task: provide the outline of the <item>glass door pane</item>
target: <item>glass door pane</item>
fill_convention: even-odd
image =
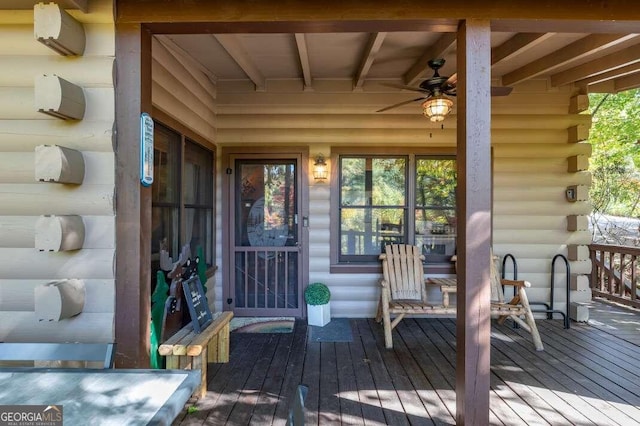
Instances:
[[[232,278],[234,282],[235,312],[239,315],[298,315],[300,308],[300,259],[297,184],[297,165],[295,160],[236,160],[236,166],[234,199],[234,273]]]

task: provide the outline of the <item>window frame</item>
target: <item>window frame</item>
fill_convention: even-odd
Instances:
[[[343,205],[341,181],[342,181],[341,168],[343,159],[352,158],[362,158],[365,154],[343,154],[338,157],[336,162],[338,171],[338,181],[337,185],[338,197],[338,225],[337,229],[338,235],[338,240],[342,241],[343,234],[340,220],[344,209],[369,211],[373,214],[376,210],[402,210],[402,233],[406,239],[408,227],[408,213],[410,209],[410,203],[408,197],[409,182],[411,178],[410,155],[406,154],[367,154],[365,158],[378,159],[393,159],[404,160],[405,164],[404,177],[404,185],[405,189],[403,205],[377,204],[368,204],[348,206]],[[379,254],[369,255],[343,255],[338,249],[338,264],[358,264],[377,263]],[[373,184],[372,179],[365,179],[365,191],[373,189]]]
[[[152,207],[178,207],[178,244],[181,249],[186,243],[186,217],[185,210],[189,208],[196,210],[211,210],[211,222],[208,226],[211,230],[207,245],[210,251],[211,264],[207,266],[207,277],[213,276],[217,268],[216,263],[216,183],[216,172],[217,150],[215,145],[204,139],[162,112],[154,111],[153,116],[156,126],[160,126],[165,130],[178,136],[179,144],[177,149],[178,191],[177,203],[152,202]],[[196,149],[205,149],[211,153],[211,193],[209,197],[210,201],[205,204],[185,204],[185,190],[183,186],[185,182],[185,165],[187,161],[186,150],[188,144],[193,144]],[[152,252],[152,260],[158,254]]]
[[[341,261],[340,250],[341,222],[340,224],[341,200],[340,161],[342,157],[407,157],[406,183],[405,181],[406,194],[404,211],[406,220],[403,225],[405,241],[413,243],[415,238],[416,184],[416,167],[418,158],[451,159],[457,160],[455,148],[433,148],[399,147],[391,149],[382,147],[370,147],[366,148],[352,147],[332,147],[331,164],[337,165],[331,169],[330,234],[330,273],[381,273],[381,265],[379,260],[353,261]],[[454,273],[454,265],[451,261],[442,263],[425,263],[425,272],[435,274],[447,274]]]

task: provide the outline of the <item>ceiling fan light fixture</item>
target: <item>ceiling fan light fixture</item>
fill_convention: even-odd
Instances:
[[[422,105],[423,111],[425,116],[429,117],[430,121],[435,122],[440,122],[444,120],[445,116],[449,114],[453,105],[452,101],[443,95],[439,95],[428,98]]]

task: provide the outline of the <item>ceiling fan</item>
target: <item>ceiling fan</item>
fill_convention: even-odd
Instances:
[[[451,110],[453,103],[448,97],[456,96],[457,74],[450,76],[440,76],[438,71],[445,63],[445,59],[433,59],[428,62],[428,66],[435,71],[433,76],[425,80],[417,87],[403,85],[385,84],[386,86],[414,91],[422,93],[422,96],[382,108],[375,112],[383,112],[412,102],[423,101],[422,106],[424,114],[429,117],[431,121],[437,122],[442,121]],[[512,87],[491,87],[491,96],[505,96],[511,93]]]

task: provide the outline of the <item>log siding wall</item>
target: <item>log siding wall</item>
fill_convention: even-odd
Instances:
[[[0,326],[0,341],[113,341],[115,308],[114,261],[115,247],[114,105],[113,70],[115,53],[112,0],[92,0],[90,13],[70,11],[85,27],[87,46],[83,57],[63,58],[33,39],[33,12],[0,11],[0,147]],[[217,147],[217,182],[223,182],[219,151],[224,146],[309,145],[309,166],[317,153],[330,158],[332,147],[356,146],[455,147],[455,114],[445,120],[443,129],[432,124],[410,107],[381,115],[373,112],[382,106],[407,99],[405,95],[378,94],[365,85],[362,92],[346,93],[341,82],[318,82],[315,92],[301,92],[285,82],[268,82],[267,92],[256,93],[251,85],[237,82],[220,86],[195,65],[187,62],[161,37],[153,41],[153,105]],[[547,300],[551,257],[558,253],[568,254],[568,246],[584,246],[591,240],[588,231],[567,231],[567,215],[586,215],[591,211],[588,202],[566,202],[564,194],[567,185],[591,185],[589,172],[567,172],[568,157],[590,154],[590,147],[579,138],[590,125],[589,115],[569,113],[573,87],[564,87],[549,93],[545,81],[532,81],[517,86],[511,96],[493,99],[492,132],[494,180],[494,249],[497,254],[513,253],[518,260],[519,278],[532,281],[531,300]],[[330,215],[331,183],[316,184],[309,175],[309,282],[326,282],[332,290],[332,316],[373,317],[378,293],[378,273],[362,274],[330,273]],[[44,73],[56,74],[82,87],[88,104],[83,121],[64,122],[34,111],[34,76]],[[76,317],[56,324],[35,321],[33,293],[35,286],[60,278],[77,278],[85,281],[87,295],[83,313]],[[33,179],[34,148],[43,144],[57,144],[81,151],[87,168],[82,185],[74,186],[37,182]],[[87,236],[81,251],[40,253],[34,247],[34,224],[40,214],[73,214],[83,216]],[[221,221],[222,189],[216,186],[216,263],[220,268],[224,227]],[[209,287],[216,312],[222,309],[222,274],[217,272]],[[588,258],[571,261],[572,273],[587,274],[591,267]],[[557,307],[563,308],[563,291],[556,292]],[[564,274],[557,274],[555,283],[564,283]],[[587,296],[573,292],[579,299]]]
[[[115,115],[113,73],[115,50],[112,0],[91,1],[91,11],[86,14],[74,9],[68,12],[83,24],[86,36],[86,47],[83,57],[62,57],[34,39],[33,10],[15,11],[0,11],[0,150],[0,341],[53,341],[110,342],[114,340],[115,294],[114,258],[115,250],[115,216],[114,193],[115,186],[113,129]],[[64,121],[37,112],[35,108],[34,82],[37,75],[55,74],[82,88],[86,101],[85,115],[81,121]],[[58,322],[38,321],[35,311],[34,288],[53,280],[69,278],[79,279],[84,282],[86,294],[83,311],[78,316]],[[58,145],[81,151],[85,165],[84,181],[79,186],[35,181],[35,147],[39,145]],[[35,223],[40,215],[78,215],[82,217],[86,232],[83,248],[74,251],[42,252],[35,248]]]
[[[518,261],[519,278],[531,281],[530,299],[534,301],[548,301],[552,257],[558,253],[567,254],[567,245],[587,245],[591,239],[588,231],[567,231],[567,215],[588,215],[591,206],[586,202],[569,202],[565,200],[565,188],[570,185],[591,185],[589,172],[568,173],[568,157],[580,154],[590,156],[590,145],[576,140],[576,126],[588,129],[591,120],[587,114],[569,114],[570,99],[575,94],[570,86],[548,93],[545,81],[531,81],[517,86],[511,96],[493,99],[492,132],[494,183],[493,205],[494,249],[497,255],[512,253]],[[274,94],[249,92],[238,85],[219,86],[217,140],[218,146],[237,145],[250,146],[308,144],[310,152],[310,166],[314,156],[321,153],[329,159],[332,147],[393,146],[412,147],[454,147],[456,135],[455,114],[444,120],[444,128],[428,122],[416,108],[399,108],[392,113],[378,114],[372,112],[394,100],[382,100],[379,93],[366,92],[341,94],[322,89],[311,93],[288,92],[281,81]],[[374,317],[379,290],[377,273],[330,273],[330,211],[331,183],[316,184],[309,176],[309,282],[323,282],[330,286],[332,293],[332,315],[338,317]],[[565,300],[563,287],[566,277],[563,270],[556,272],[556,308],[565,309]],[[590,270],[590,261],[586,258],[571,262],[572,273],[587,274]],[[587,300],[591,294],[573,292],[572,300]]]

